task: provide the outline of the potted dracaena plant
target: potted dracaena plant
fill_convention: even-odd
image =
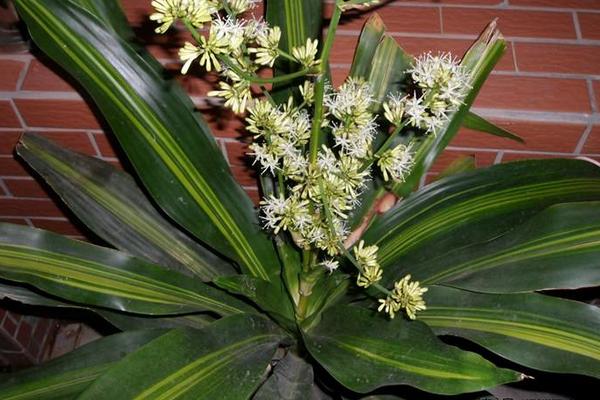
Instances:
[[[414,388],[413,398],[424,398],[423,392],[448,395],[475,392],[523,379],[537,371],[600,376],[600,312],[593,306],[536,292],[548,289],[572,289],[598,285],[600,245],[600,168],[582,160],[553,159],[518,162],[456,172],[416,191],[422,176],[462,125],[519,140],[468,110],[506,45],[493,22],[461,59],[447,54],[407,55],[387,33],[378,16],[371,17],[362,30],[348,77],[339,87],[333,87],[328,63],[341,15],[374,2],[355,0],[335,0],[325,36],[321,37],[322,5],[319,0],[268,0],[265,20],[247,15],[255,0],[155,0],[151,17],[161,35],[176,26],[189,31],[190,39],[179,51],[184,74],[200,69],[216,72],[220,80],[210,96],[225,99],[224,106],[243,116],[253,140],[248,155],[259,170],[263,197],[258,211],[234,180],[209,130],[182,89],[163,78],[162,66],[137,45],[116,0],[15,0],[15,4],[35,43],[76,79],[98,106],[131,164],[137,180],[108,163],[66,150],[31,132],[23,135],[16,152],[45,180],[83,223],[111,247],[101,247],[33,228],[0,224],[0,272],[3,296],[39,306],[84,309],[102,316],[120,331],[37,368],[3,377],[0,398],[155,399],[300,399],[355,398],[379,389],[396,399],[405,384]],[[439,340],[448,335],[461,337],[514,364],[503,369],[477,353]]]

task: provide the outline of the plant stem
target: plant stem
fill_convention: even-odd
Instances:
[[[309,160],[311,164],[315,165],[317,158],[320,140],[321,127],[324,110],[323,104],[325,85],[325,72],[337,28],[341,15],[341,10],[336,3],[330,22],[321,55],[319,65],[320,73],[315,82],[315,107],[311,131]]]
[[[249,74],[245,72],[236,65],[232,61],[228,56],[222,54],[218,56],[219,60],[221,61],[234,71],[235,73],[245,80],[249,82],[257,84],[280,83],[292,80],[296,78],[304,76],[312,72],[314,70],[311,68],[305,68],[296,72],[291,73],[271,78],[261,78],[254,74]]]

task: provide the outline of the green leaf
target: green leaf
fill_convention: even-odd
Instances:
[[[450,116],[446,126],[435,135],[428,135],[415,142],[414,166],[405,182],[393,185],[393,191],[400,197],[405,197],[417,186],[422,176],[426,173],[437,157],[445,148],[456,134],[463,123],[465,117],[483,84],[494,67],[501,57],[506,47],[505,41],[496,27],[496,22],[492,21],[463,57],[461,64],[471,75],[470,83],[471,87],[460,108]]]
[[[70,1],[57,0],[31,1],[16,0],[16,5],[38,46],[67,70],[71,72],[89,93],[103,113],[148,191],[165,212],[178,223],[210,246],[239,262],[247,273],[266,279],[272,274],[280,272],[277,256],[272,243],[260,228],[252,203],[233,178],[219,148],[204,122],[195,116],[188,101],[183,100],[178,88],[171,90],[172,85],[161,78],[155,66],[138,54],[138,49],[132,47],[94,16]]]
[[[127,174],[107,162],[64,149],[39,135],[25,133],[17,147],[17,153],[29,163],[59,195],[80,220],[100,237],[117,248],[131,254],[187,274],[191,272],[206,280],[210,280],[219,275],[236,273],[231,265],[190,239],[161,216],[138,188],[134,180]]]
[[[128,356],[109,370],[78,398],[79,400],[94,399],[195,399],[247,399],[260,383],[278,344],[284,337],[280,330],[267,320],[256,315],[241,314],[222,319],[201,330],[181,329],[169,332]]]
[[[224,316],[249,310],[250,307],[223,292],[213,288],[194,278],[188,277],[135,258],[121,252],[69,239],[50,232],[12,224],[0,223],[0,276],[7,279],[30,284],[59,297],[75,302],[124,311],[146,314],[177,314],[202,311],[212,311]]]
[[[46,315],[60,317],[60,310],[53,314],[51,308],[59,309],[66,308],[79,309],[96,313],[121,331],[129,331],[147,329],[178,328],[177,327],[187,326],[199,329],[215,321],[216,318],[206,314],[193,314],[173,317],[169,316],[163,317],[147,316],[137,315],[88,307],[59,300],[53,297],[49,297],[20,286],[12,285],[0,284],[0,300],[7,299],[27,305],[44,307]]]
[[[503,293],[523,292],[548,289],[572,289],[600,285],[600,202],[576,203],[555,205],[541,212],[521,226],[492,241],[442,255],[432,260],[411,267],[424,285],[443,283],[452,286],[480,292]]]
[[[289,351],[282,360],[280,360],[274,368],[273,374],[267,379],[254,396],[252,400],[308,400],[319,399],[318,394],[319,390],[314,383],[314,375],[312,366],[306,361]]]
[[[474,156],[465,156],[454,159],[449,166],[446,168],[437,176],[435,180],[439,180],[443,178],[465,172],[471,171],[476,169],[476,160]]]
[[[525,221],[548,206],[559,203],[600,200],[600,169],[593,164],[578,160],[547,159],[523,161],[498,165],[446,178],[431,184],[403,201],[399,206],[374,220],[364,237],[365,242],[379,245],[378,259],[385,269],[384,282],[397,280],[407,273],[413,273],[416,279],[419,273],[410,266],[429,261],[450,251],[495,238]]]
[[[83,391],[96,379],[127,354],[133,352],[147,343],[164,334],[165,330],[145,330],[116,334],[94,341],[48,363],[13,374],[5,374],[0,385],[0,397],[4,400],[32,400],[69,399],[73,398]]]
[[[443,394],[456,394],[476,391],[501,384],[519,380],[521,376],[513,371],[497,368],[477,354],[464,351],[444,344],[423,324],[417,321],[410,322],[401,318],[387,320],[382,316],[369,310],[347,306],[340,306],[331,309],[323,315],[322,322],[312,330],[305,334],[305,341],[311,354],[335,379],[348,388],[359,393],[366,393],[383,386],[405,384],[434,393]]]
[[[566,373],[576,373],[600,378],[600,311],[597,307],[538,294],[480,294],[457,289],[434,286],[424,296],[428,309],[419,314],[419,319],[432,327],[437,334],[448,334],[467,338],[508,359],[529,367],[546,371]]]
[[[249,299],[270,315],[284,326],[293,330],[295,329],[295,316],[294,307],[281,279],[274,279],[271,281],[266,281],[245,275],[235,275],[228,277],[218,277],[214,282],[215,285],[232,293],[241,295]]]
[[[465,114],[463,123],[464,127],[475,130],[491,134],[495,136],[501,137],[513,140],[523,144],[525,143],[524,139],[517,135],[492,123],[489,121],[470,111]]]
[[[365,23],[362,29],[357,46],[355,50],[350,72],[350,76],[366,78],[370,76],[372,69],[372,61],[375,55],[378,46],[384,35],[386,28],[380,16],[376,13],[373,13]]]
[[[267,0],[265,17],[270,26],[279,26],[281,30],[281,38],[279,42],[279,49],[291,54],[294,47],[305,45],[308,38],[317,39],[321,42],[323,0]],[[303,77],[290,82],[274,85],[271,94],[277,103],[281,104],[286,102],[289,96],[304,81]],[[299,68],[299,64],[291,62],[286,59],[279,57],[275,64],[274,76],[297,71]]]

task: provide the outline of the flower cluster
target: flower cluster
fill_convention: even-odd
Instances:
[[[350,79],[336,92],[328,93],[325,103],[330,121],[321,128],[331,130],[336,144],[333,148],[322,145],[312,163],[306,151],[313,123],[308,107],[313,101],[313,83],[307,80],[299,89],[303,96],[302,103],[296,106],[291,98],[284,107],[275,107],[265,100],[257,101],[249,108],[248,130],[255,135],[250,154],[261,167],[263,172],[281,178],[282,186],[277,197],[272,195],[262,201],[262,216],[266,226],[276,233],[280,230],[288,230],[296,244],[303,249],[317,248],[332,256],[339,255],[341,244],[349,233],[346,222],[349,212],[353,209],[369,175],[369,171],[363,161],[371,152],[371,145],[375,130],[372,115],[367,111],[371,103],[370,89],[364,81]],[[324,263],[328,271],[337,264]]]
[[[411,126],[421,130],[426,134],[436,134],[447,122],[451,113],[457,110],[462,103],[467,92],[470,87],[470,77],[467,71],[448,53],[442,53],[434,56],[430,53],[426,53],[415,60],[412,68],[407,71],[411,76],[412,80],[416,87],[412,94],[403,96],[397,93],[390,95],[383,106],[385,111],[384,116],[395,127]]]
[[[311,263],[331,273],[339,268],[342,253],[358,268],[357,286],[378,288],[389,294],[379,308],[392,318],[402,309],[413,320],[416,312],[425,308],[422,295],[427,289],[420,288],[419,282],[410,282],[410,275],[397,282],[391,292],[378,286],[384,272],[377,261],[378,247],[360,241],[351,254],[342,246],[350,233],[348,220],[374,171],[378,170],[385,181],[404,182],[410,174],[414,164],[415,143],[410,140],[414,131],[434,135],[445,125],[451,114],[459,108],[469,87],[469,74],[448,54],[433,55],[429,53],[417,58],[408,72],[407,93],[391,93],[385,100],[381,117],[373,113],[375,102],[372,87],[362,78],[350,77],[335,91],[326,80],[324,61],[318,57],[319,42],[309,38],[305,43],[286,52],[279,48],[282,32],[279,27],[271,27],[262,19],[244,18],[244,13],[253,8],[257,0],[156,0],[152,2],[156,12],[150,18],[160,24],[156,31],[164,34],[178,19],[193,35],[195,43],[187,42],[179,51],[184,75],[196,63],[208,71],[216,71],[220,77],[218,88],[207,94],[224,99],[224,105],[246,118],[247,130],[254,136],[249,152],[267,180],[275,183],[261,203],[261,217],[265,228],[276,234],[287,232],[298,247],[315,256]],[[286,104],[278,104],[266,93],[265,83],[287,82],[304,76],[304,81],[298,88],[299,96],[290,96]],[[274,78],[262,78],[258,70],[273,67],[280,56],[297,64],[297,72]],[[336,5],[340,11],[377,4],[373,0],[337,0]],[[394,129],[377,150],[373,148],[377,137],[386,136],[378,124],[384,117]],[[267,96],[257,99],[253,87],[259,87]]]
[[[410,282],[411,275],[407,275],[399,281],[395,283],[394,288],[391,293],[384,299],[379,299],[380,307],[379,305],[378,311],[384,311],[393,319],[400,310],[404,310],[410,319],[416,319],[416,312],[427,309],[422,296],[429,289],[420,287],[419,281]]]

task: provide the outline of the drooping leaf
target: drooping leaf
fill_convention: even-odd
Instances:
[[[60,310],[64,308],[84,310],[88,312],[94,312],[121,331],[131,331],[147,329],[152,329],[175,328],[185,326],[191,327],[199,329],[215,321],[216,318],[206,313],[198,314],[192,314],[180,316],[145,316],[86,306],[57,299],[56,297],[45,296],[21,286],[14,285],[0,284],[0,300],[7,299],[30,306],[38,306],[45,307],[46,315],[60,317]],[[52,314],[52,309],[58,309],[56,314]]]
[[[135,258],[121,252],[66,238],[47,231],[12,224],[0,223],[0,276],[6,279],[30,284],[54,295],[75,302],[130,312],[155,315],[166,314],[178,314],[201,311],[211,311],[224,316],[250,310],[249,306],[219,290],[212,288],[198,279],[191,278]]]
[[[600,200],[600,169],[593,164],[577,160],[548,159],[523,161],[498,165],[449,177],[433,183],[406,199],[397,207],[375,220],[365,234],[364,241],[379,245],[378,258],[385,270],[384,278],[385,284],[398,279],[406,273],[419,273],[412,270],[411,265],[423,263],[454,250],[492,239],[520,224],[550,205],[561,203]]]
[[[491,134],[495,136],[501,137],[513,140],[520,143],[525,143],[524,139],[517,135],[509,131],[494,124],[480,116],[470,111],[465,115],[463,123],[466,128]]]
[[[119,361],[123,357],[167,332],[163,330],[146,330],[144,331],[134,331],[112,335],[92,342],[56,359],[39,366],[11,374],[5,374],[0,380],[0,397],[4,400],[29,400],[72,399],[88,387],[91,383]]]
[[[438,286],[432,286],[425,296],[428,309],[419,314],[419,319],[427,324],[438,334],[456,335],[467,338],[514,362],[533,368],[552,372],[575,373],[596,377],[600,377],[600,310],[593,306],[538,294],[482,294]]]
[[[439,283],[480,292],[501,293],[511,293],[550,289],[569,289],[600,286],[600,202],[585,202],[555,205],[541,212],[524,224],[489,242],[445,254],[421,264],[411,266],[411,271],[415,271],[415,276],[425,285]]]
[[[247,399],[258,386],[279,343],[284,337],[281,331],[267,320],[256,315],[242,314],[222,319],[201,330],[181,329],[171,331],[126,357],[93,383],[78,399],[82,400],[103,398],[108,399],[194,399]]]
[[[266,279],[271,275],[280,272],[273,244],[260,228],[251,201],[232,177],[228,167],[206,124],[193,114],[189,102],[183,100],[179,90],[170,90],[171,85],[160,78],[155,66],[151,64],[110,28],[106,28],[98,18],[70,1],[55,0],[41,1],[16,0],[16,6],[38,46],[52,58],[72,73],[89,93],[103,113],[148,191],[167,214],[205,243],[239,262],[247,273]]]
[[[497,368],[477,354],[464,351],[444,344],[425,325],[418,321],[409,322],[400,317],[390,321],[370,310],[347,306],[338,306],[324,313],[321,323],[305,334],[305,341],[312,356],[337,380],[349,389],[361,393],[369,392],[383,386],[405,384],[434,393],[443,394],[454,394],[477,391],[500,384],[520,380],[520,375],[513,371]]]
[[[461,64],[471,75],[469,83],[471,87],[459,109],[450,115],[445,127],[441,128],[435,135],[431,134],[413,142],[415,146],[414,163],[410,173],[405,182],[395,184],[392,189],[398,196],[405,197],[417,186],[421,178],[434,162],[437,157],[445,148],[456,134],[463,123],[465,117],[483,84],[502,55],[506,47],[506,43],[496,26],[496,22],[492,21],[463,57]]]
[[[193,273],[205,280],[210,280],[219,275],[236,273],[231,265],[190,239],[160,215],[137,187],[135,181],[127,174],[107,162],[64,149],[39,135],[26,133],[17,147],[18,154],[32,166],[59,195],[84,224],[99,236],[119,249],[158,264],[171,267],[180,272]]]
[[[289,351],[276,365],[272,374],[260,388],[254,396],[252,400],[271,400],[275,399],[282,400],[311,400],[320,399],[317,394],[321,390],[314,384],[314,375],[312,366],[305,360]]]
[[[372,61],[375,55],[378,46],[383,38],[386,28],[380,16],[375,12],[365,23],[362,29],[357,46],[355,50],[350,72],[350,76],[366,78],[370,76],[372,69]]]

